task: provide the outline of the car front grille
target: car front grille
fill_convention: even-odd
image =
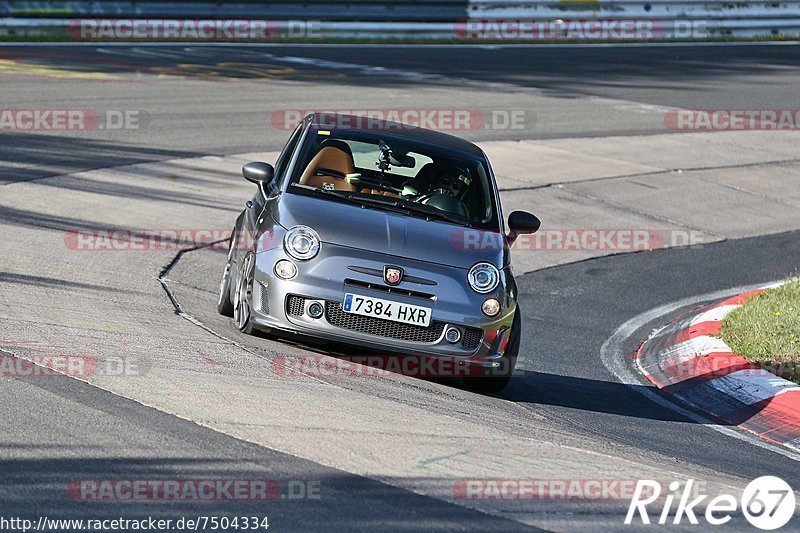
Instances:
[[[260,307],[263,313],[268,314],[269,312],[269,301],[267,288],[264,284],[259,282],[256,286],[258,287]]]
[[[474,349],[479,345],[481,340],[483,336],[483,329],[469,327],[465,329],[462,341],[462,346],[467,349]]]
[[[417,326],[375,318],[346,313],[342,310],[340,302],[326,301],[325,317],[332,326],[377,336],[412,342],[427,343],[435,342],[441,337],[446,324],[440,321],[432,321],[429,327]],[[479,328],[466,327],[460,344],[466,349],[476,349],[483,337],[483,330]],[[302,316],[305,311],[305,298],[297,295],[289,295],[286,300],[286,313],[291,316]]]
[[[286,311],[288,315],[295,316],[302,316],[304,313],[305,302],[305,298],[299,296],[293,295],[288,295],[286,303]]]
[[[341,303],[328,301],[326,305],[326,319],[334,326],[373,335],[413,342],[428,343],[438,340],[441,336],[444,329],[445,323],[437,321],[432,321],[429,327],[418,326],[375,318],[346,313],[341,309]]]

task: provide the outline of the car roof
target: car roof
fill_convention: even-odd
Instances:
[[[483,151],[473,143],[455,136],[432,130],[388,120],[378,119],[382,126],[379,133],[417,142],[459,151],[479,157],[485,158]],[[351,124],[356,125],[370,119],[369,117],[338,113],[314,113],[305,118],[310,119],[312,125],[324,128],[331,128],[333,124]],[[333,126],[336,130],[347,130],[367,133],[378,131],[374,128],[365,127]],[[377,139],[379,134],[375,133]]]

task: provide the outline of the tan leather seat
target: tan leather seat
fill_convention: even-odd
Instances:
[[[355,191],[355,187],[345,179],[345,175],[355,173],[355,168],[352,154],[337,144],[335,145],[323,146],[310,162],[301,176],[299,184],[317,188],[332,190]]]

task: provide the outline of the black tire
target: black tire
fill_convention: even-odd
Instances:
[[[242,261],[236,280],[236,286],[234,291],[233,312],[234,322],[239,330],[246,334],[250,335],[256,333],[251,320],[252,316],[252,309],[251,305],[252,297],[253,281],[255,266],[255,255],[250,251]]]
[[[518,305],[512,324],[511,332],[505,355],[502,359],[500,368],[485,369],[482,375],[473,377],[465,378],[465,384],[471,390],[482,393],[497,393],[503,390],[507,386],[511,379],[515,367],[520,346],[521,334],[521,313]]]
[[[217,306],[217,310],[222,316],[233,317],[234,313],[233,303],[231,300],[231,283],[232,259],[235,242],[235,229],[232,235],[226,264],[220,284]]]

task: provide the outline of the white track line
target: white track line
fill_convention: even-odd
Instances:
[[[621,382],[660,406],[667,408],[691,420],[725,435],[782,455],[792,460],[800,462],[800,455],[782,447],[767,442],[755,436],[727,426],[723,426],[703,416],[668,400],[644,385],[652,385],[648,382],[645,382],[631,371],[625,362],[630,354],[626,354],[623,349],[625,341],[644,325],[658,318],[671,313],[680,308],[701,302],[725,298],[766,286],[762,283],[754,285],[717,291],[687,298],[659,306],[630,319],[617,328],[613,334],[602,345],[600,355],[604,366]]]

